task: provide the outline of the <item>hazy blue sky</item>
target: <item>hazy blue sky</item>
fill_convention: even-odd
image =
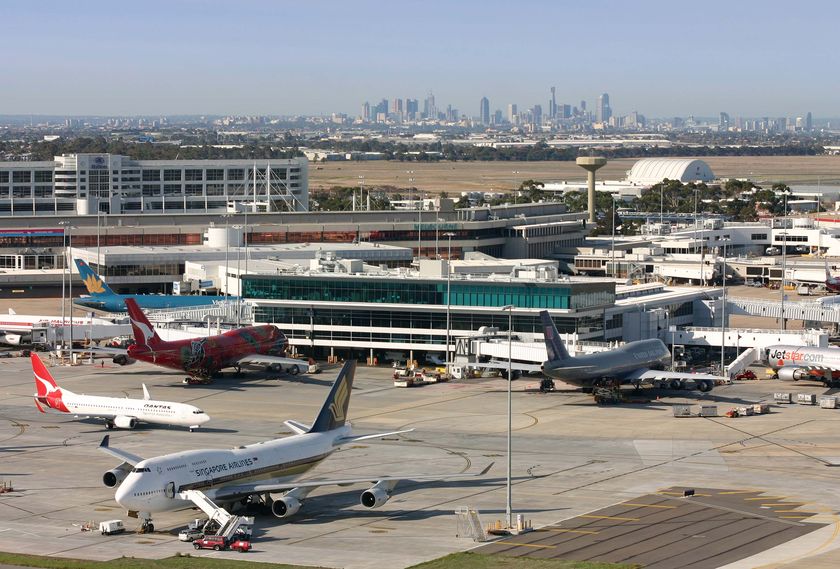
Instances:
[[[373,1],[141,0],[136,2],[3,0],[0,5],[0,114],[317,114],[338,111],[359,115],[362,102],[397,97],[422,98],[432,89],[439,105],[450,103],[467,115],[477,115],[481,96],[490,97],[491,111],[513,102],[524,108],[540,102],[546,112],[550,86],[556,86],[558,102],[591,104],[606,90],[617,115],[636,110],[648,116],[713,115],[724,110],[735,116],[797,116],[811,110],[815,116],[838,116],[840,1],[670,0],[480,1]]]

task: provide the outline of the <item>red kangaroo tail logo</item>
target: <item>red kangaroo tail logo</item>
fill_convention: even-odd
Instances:
[[[130,298],[125,300],[126,307],[127,307],[136,343],[139,345],[144,345],[153,349],[164,343],[157,334],[154,328],[138,305],[135,300]]]
[[[31,353],[31,360],[36,388],[35,402],[40,412],[44,412],[42,405],[60,411],[69,412],[62,399],[62,392],[45,366],[36,353]]]

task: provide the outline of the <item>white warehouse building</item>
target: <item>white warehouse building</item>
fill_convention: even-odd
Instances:
[[[716,177],[707,163],[701,160],[693,159],[652,158],[638,160],[629,172],[627,182],[636,185],[653,185],[661,182],[665,179],[676,180],[683,182],[712,182]]]

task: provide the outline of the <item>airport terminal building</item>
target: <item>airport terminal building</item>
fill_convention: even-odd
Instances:
[[[168,213],[223,213],[232,208],[232,202],[240,202],[254,212],[309,211],[308,162],[303,158],[276,160],[138,160],[115,154],[68,154],[57,157],[52,161],[18,162],[0,162],[0,216],[27,216]]]

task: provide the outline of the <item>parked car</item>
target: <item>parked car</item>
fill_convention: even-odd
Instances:
[[[751,370],[747,369],[737,374],[735,377],[736,380],[756,380],[757,378],[756,374]]]
[[[198,528],[186,528],[179,533],[178,538],[180,541],[187,542],[191,542],[197,539],[204,537],[203,532]]]
[[[228,545],[224,537],[213,535],[208,535],[193,541],[193,545],[195,549],[212,549],[216,551],[219,551],[228,547]]]

